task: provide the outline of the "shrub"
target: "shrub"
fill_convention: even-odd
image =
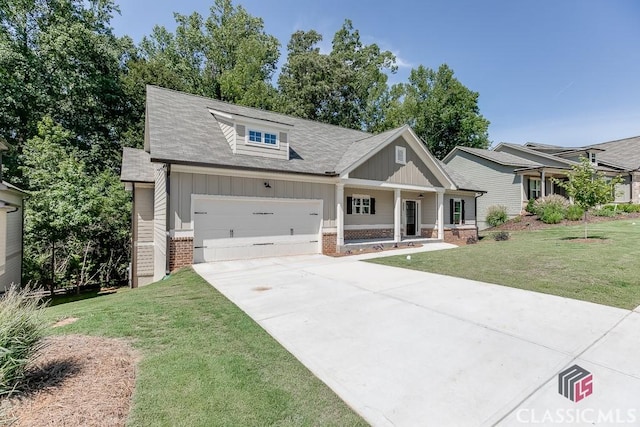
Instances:
[[[617,214],[616,213],[613,209],[607,208],[607,206],[605,206],[600,208],[592,210],[591,213],[596,216],[609,217],[613,217]]]
[[[504,231],[499,231],[501,232],[496,232],[492,234],[493,239],[496,241],[504,241],[509,240],[510,236],[510,235],[508,232]]]
[[[507,212],[507,208],[505,206],[497,205],[489,206],[486,217],[486,221],[490,226],[494,227],[500,225],[504,223],[508,220]]]
[[[564,219],[565,215],[563,211],[559,210],[559,208],[555,206],[546,206],[542,211],[540,215],[540,220],[547,224],[555,224],[560,223]]]
[[[38,350],[42,349],[45,330],[47,326],[40,303],[37,299],[28,297],[29,288],[20,290],[17,286],[13,286],[0,298],[0,395],[10,395],[20,386],[20,382],[24,377],[26,365]]]
[[[536,200],[532,198],[528,200],[528,202],[525,209],[526,211],[527,212],[533,215],[536,215],[535,202]]]
[[[567,208],[566,214],[566,218],[571,221],[577,221],[582,219],[584,214],[584,209],[577,205],[572,205]]]
[[[466,244],[474,244],[478,243],[478,238],[475,236],[469,236],[466,241]]]
[[[618,205],[618,210],[620,210],[627,213],[631,213],[640,212],[640,204],[636,204],[627,203]]]
[[[568,200],[564,197],[560,195],[555,194],[543,197],[542,197],[534,201],[534,210],[538,216],[542,216],[544,210],[549,207],[553,208],[556,212],[561,212],[563,216],[570,204]]]

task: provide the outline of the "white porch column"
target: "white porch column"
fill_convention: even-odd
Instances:
[[[444,237],[444,192],[437,192],[437,208],[438,206],[437,215],[437,219],[438,239],[443,241]]]
[[[394,241],[397,243],[401,242],[401,219],[402,211],[401,190],[398,188],[394,188],[394,201],[395,199],[394,208]]]
[[[344,246],[344,210],[343,206],[344,202],[344,184],[340,183],[336,183],[336,220],[337,234],[337,238],[336,242],[338,246]]]
[[[545,171],[543,168],[541,171],[541,197],[545,197],[546,195],[546,188]]]

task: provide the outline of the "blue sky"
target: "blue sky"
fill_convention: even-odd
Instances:
[[[267,32],[281,41],[281,64],[286,58],[286,45],[293,31],[314,29],[324,35],[323,48],[330,51],[331,40],[346,18],[351,19],[365,43],[374,43],[396,54],[400,71],[389,80],[393,82],[406,81],[411,68],[420,65],[436,68],[444,62],[453,68],[458,79],[469,88],[480,93],[480,112],[491,121],[489,135],[494,144],[504,141],[519,143],[530,141],[568,146],[589,144],[640,135],[640,2],[635,0],[540,0],[536,1],[498,0],[487,2],[472,0],[407,1],[291,0],[243,0],[238,2],[253,15],[263,18]],[[212,1],[119,0],[121,15],[114,17],[112,24],[117,35],[129,34],[136,42],[149,33],[156,23],[174,31],[173,11],[186,14],[196,11],[207,17]]]

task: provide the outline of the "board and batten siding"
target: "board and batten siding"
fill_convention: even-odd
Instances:
[[[9,212],[5,211],[1,212],[3,217],[0,221],[4,223],[0,228],[5,233],[0,238],[4,242],[0,242],[4,247],[4,267],[0,269],[0,292],[6,290],[12,283],[21,284],[22,243],[23,232],[22,223],[23,219],[22,202],[22,197],[12,193],[5,193],[1,195],[2,199],[20,207],[17,211]]]
[[[418,155],[401,136],[395,141],[388,145],[353,171],[349,173],[349,178],[355,178],[387,182],[392,183],[433,187],[442,187],[442,185],[433,174]],[[406,151],[406,164],[397,164],[395,154],[396,146],[404,147]]]
[[[345,197],[344,204],[344,226],[356,228],[362,225],[368,226],[375,225],[380,225],[380,228],[392,228],[394,223],[394,191],[389,191],[352,188],[344,188]],[[375,199],[375,214],[348,214],[347,201],[347,197],[352,197],[355,195],[368,196]]]
[[[191,214],[191,194],[271,198],[311,199],[323,200],[323,227],[336,227],[336,207],[335,198],[336,188],[334,184],[313,183],[283,180],[250,178],[179,172],[172,172],[170,183],[171,214],[170,223],[170,230],[193,230]],[[270,188],[265,187],[264,182],[269,182]]]
[[[133,230],[135,273],[137,280],[137,285],[141,286],[152,282],[154,274],[154,189],[149,187],[142,187],[136,184],[134,196],[134,225]]]
[[[154,281],[160,280],[166,274],[167,234],[166,228],[167,208],[167,184],[166,170],[163,164],[153,163],[155,180],[154,193],[154,235],[153,239],[154,243],[153,247],[154,249]]]
[[[465,177],[467,181],[475,183],[478,188],[487,189],[487,193],[477,198],[477,224],[480,230],[487,228],[486,219],[487,208],[496,204],[506,206],[508,217],[514,217],[520,214],[522,210],[522,177],[514,172],[516,167],[501,165],[463,151],[458,151],[446,164]],[[445,211],[445,222],[448,222],[448,215]],[[447,208],[447,201],[444,208]]]
[[[236,124],[235,129],[236,138],[235,153],[237,154],[285,160],[289,160],[289,145],[287,141],[286,133],[271,128],[258,125],[250,125]],[[249,129],[262,132],[264,137],[264,132],[272,133],[277,135],[279,144],[278,148],[272,147],[265,145],[249,143],[248,138]]]

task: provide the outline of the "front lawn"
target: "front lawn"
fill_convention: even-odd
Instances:
[[[484,238],[477,244],[449,250],[414,254],[409,261],[404,255],[370,260],[372,262],[459,277],[578,299],[632,310],[640,305],[640,221],[636,219],[605,222],[589,225],[589,237],[596,237],[585,242],[580,239],[584,236],[584,225],[570,226],[559,226],[532,231],[511,232],[511,240],[498,242],[493,240],[490,233],[484,233]]]
[[[137,378],[129,424],[134,426],[171,425],[197,426],[264,425],[367,425],[364,421],[319,380],[250,318],[190,269],[185,269],[158,283],[142,288],[56,306],[47,309],[47,315],[53,320],[69,317],[80,318],[76,323],[56,329],[53,333],[68,334],[75,333],[128,338],[143,355],[138,367]]]

